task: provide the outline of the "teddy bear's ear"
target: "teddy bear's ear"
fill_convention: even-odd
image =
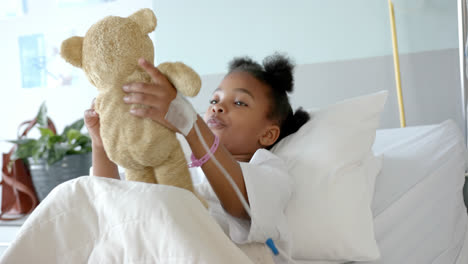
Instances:
[[[128,17],[128,18],[132,20],[139,25],[141,29],[144,34],[147,34],[155,30],[157,23],[157,21],[153,11],[147,7],[136,12]]]
[[[83,37],[74,36],[74,37],[69,38],[62,42],[61,49],[61,56],[69,63],[76,67],[82,68],[82,53]]]

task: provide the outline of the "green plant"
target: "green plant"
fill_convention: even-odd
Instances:
[[[76,121],[70,125],[65,127],[61,134],[55,134],[52,130],[48,128],[47,113],[47,109],[44,101],[42,104],[36,117],[37,121],[36,127],[40,130],[40,136],[38,139],[26,138],[15,140],[10,140],[9,143],[17,144],[17,148],[12,155],[12,160],[21,159],[25,159],[31,157],[37,162],[40,158],[46,160],[48,165],[50,165],[60,160],[67,155],[88,153],[92,151],[91,144],[91,140],[88,134],[84,134],[80,132],[84,126],[84,122],[83,118]]]

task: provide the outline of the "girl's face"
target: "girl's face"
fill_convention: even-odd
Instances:
[[[251,157],[257,149],[273,144],[279,135],[279,128],[273,121],[268,119],[267,115],[269,111],[270,103],[268,96],[269,87],[265,84],[261,82],[248,73],[240,71],[234,71],[225,77],[218,88],[214,92],[210,100],[210,105],[204,116],[205,121],[214,134],[218,136],[223,144],[232,155],[245,156]]]

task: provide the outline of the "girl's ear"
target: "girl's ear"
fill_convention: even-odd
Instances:
[[[280,129],[278,125],[271,125],[269,126],[268,126],[262,136],[260,137],[259,142],[262,146],[266,147],[270,146],[274,144],[278,138],[280,134]]]

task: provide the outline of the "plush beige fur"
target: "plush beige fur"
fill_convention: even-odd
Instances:
[[[123,85],[130,82],[151,82],[151,78],[138,64],[138,59],[142,57],[153,63],[154,53],[153,44],[148,34],[156,28],[156,18],[151,9],[143,9],[126,18],[112,16],[106,17],[95,24],[90,28],[84,37],[72,37],[62,42],[61,55],[66,61],[77,67],[82,68],[91,83],[98,89],[99,93],[95,102],[95,109],[100,116],[101,128],[101,135],[105,149],[110,159],[126,169],[126,176],[128,180],[165,184],[176,186],[193,191],[192,183],[184,155],[174,132],[154,121],[133,116],[129,113],[130,107],[143,107],[139,105],[128,105],[123,102],[124,93],[122,89]],[[198,93],[201,86],[201,81],[199,75],[183,63],[163,63],[157,67],[161,72],[165,74],[178,91],[187,96],[194,96]]]

